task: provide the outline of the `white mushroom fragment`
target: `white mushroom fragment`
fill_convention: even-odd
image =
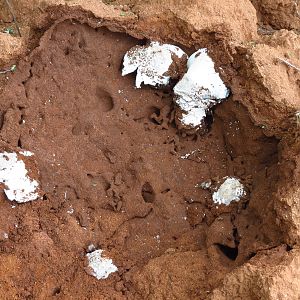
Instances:
[[[243,184],[236,178],[231,177],[227,177],[223,183],[220,186],[216,192],[214,192],[212,197],[215,204],[221,204],[228,205],[232,202],[235,201],[239,201],[242,197],[246,196],[246,192]]]
[[[110,259],[105,257],[102,257],[103,250],[100,249],[86,254],[88,261],[88,273],[93,276],[97,278],[98,280],[102,279],[106,279],[112,273],[116,272],[119,269],[112,263],[114,262]]]
[[[38,181],[34,179],[29,175],[25,162],[20,158],[16,152],[2,152],[0,155],[0,181],[4,186],[4,191],[8,199],[12,201],[17,201],[18,203],[22,203],[30,201],[37,200],[39,197],[38,189],[39,185]],[[23,152],[19,152],[24,156],[30,156],[33,154],[28,151]]]
[[[176,46],[168,44],[161,44],[158,42],[151,42],[149,46],[136,46],[132,48],[125,54],[123,64],[122,77],[137,70],[136,81],[136,87],[140,88],[142,83],[153,86],[162,85],[164,86],[169,84],[170,78],[172,77],[168,72],[170,68],[173,63],[177,64],[180,60],[186,64],[187,56],[183,50]],[[178,73],[176,77],[180,76]]]
[[[215,72],[213,60],[207,55],[207,49],[200,49],[191,56],[188,61],[188,71],[176,85],[174,88],[175,98],[176,103],[182,111],[181,121],[183,125],[188,126],[192,128],[201,127],[206,116],[208,110],[221,101],[229,96],[229,91],[221,79],[218,73]]]

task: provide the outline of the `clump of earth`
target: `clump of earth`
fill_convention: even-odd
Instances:
[[[186,299],[298,299],[300,274],[298,182],[298,138],[300,105],[297,100],[299,79],[299,39],[297,33],[284,28],[266,13],[267,1],[259,5],[245,0],[238,3],[217,1],[150,2],[144,1],[54,1],[13,3],[21,34],[20,38],[6,6],[1,9],[2,25],[0,60],[2,64],[0,104],[1,127],[0,136],[0,204],[2,213],[0,221],[1,298],[6,299]]]

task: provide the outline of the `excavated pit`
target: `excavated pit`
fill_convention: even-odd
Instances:
[[[39,47],[19,63],[17,72],[11,76],[0,98],[2,127],[1,132],[2,144],[29,150],[35,153],[43,192],[43,200],[16,206],[6,200],[2,192],[0,223],[11,238],[2,242],[1,264],[12,273],[10,279],[5,282],[9,294],[41,299],[56,295],[81,299],[105,297],[124,297],[143,299],[144,294],[150,299],[173,294],[182,299],[205,299],[230,271],[248,261],[259,251],[283,244],[283,235],[275,223],[273,197],[278,179],[278,140],[264,135],[262,129],[254,126],[247,111],[242,104],[229,98],[214,110],[211,127],[207,134],[199,136],[186,136],[178,131],[173,120],[173,95],[170,89],[159,90],[144,86],[140,89],[134,88],[134,75],[121,77],[122,59],[127,50],[136,45],[146,43],[122,33],[114,33],[103,27],[96,29],[68,20],[56,25],[45,34]],[[217,181],[225,176],[237,176],[247,187],[249,196],[247,200],[224,207],[213,205],[210,192],[196,186],[210,179]],[[85,254],[90,243],[107,251],[119,269],[106,280],[98,281],[85,272]],[[16,280],[17,270],[22,267],[21,279]]]

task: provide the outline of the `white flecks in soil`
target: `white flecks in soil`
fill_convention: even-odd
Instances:
[[[23,150],[25,151],[20,151],[19,153],[24,156],[29,157],[33,156],[34,154],[30,151]]]
[[[188,71],[178,83],[174,86],[175,101],[182,111],[183,112],[181,120],[182,124],[195,128],[201,126],[208,111],[215,105],[229,96],[229,91],[221,79],[218,73],[215,72],[214,63],[207,53],[207,49],[200,49],[191,56],[188,61]]]
[[[212,184],[211,180],[207,180],[209,181],[205,181],[199,184],[195,184],[197,185],[194,187],[198,188],[201,188],[205,190],[211,189],[210,188]]]
[[[0,155],[0,181],[4,186],[4,191],[8,199],[12,201],[17,201],[18,203],[22,203],[30,201],[37,200],[39,196],[38,189],[39,183],[28,175],[28,171],[25,164],[23,160],[19,158],[17,153],[13,152],[12,153],[6,152],[2,152]],[[29,155],[28,154],[29,151],[24,151],[21,154],[25,156],[31,156],[31,151]]]
[[[243,184],[236,178],[230,177],[226,177],[225,181],[222,183],[216,192],[214,192],[212,197],[215,204],[221,204],[228,205],[233,201],[239,201],[242,197],[246,196],[246,192]]]
[[[111,259],[103,257],[102,256],[103,250],[100,249],[86,254],[88,260],[88,264],[89,268],[88,270],[89,274],[95,277],[99,280],[108,278],[108,276],[112,273],[116,272],[118,269],[113,263]]]
[[[155,86],[160,85],[168,85],[170,80],[170,76],[166,75],[169,69],[173,62],[173,56],[177,56],[177,58],[181,58],[187,54],[178,47],[173,45],[167,44],[161,44],[158,42],[151,42],[149,46],[136,46],[132,48],[125,54],[123,64],[122,77],[137,70],[136,81],[136,87],[140,88],[142,83],[149,85]]]
[[[183,154],[185,155],[180,156],[181,159],[187,159],[194,154],[200,150],[197,149],[195,150],[194,150],[189,153]]]
[[[73,214],[74,212],[74,211],[73,207],[70,207],[67,211],[68,214]]]

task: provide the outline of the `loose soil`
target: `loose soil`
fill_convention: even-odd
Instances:
[[[138,40],[123,33],[112,32],[103,27],[96,29],[72,20],[66,20],[51,27],[44,35],[38,48],[18,63],[18,72],[8,75],[8,81],[0,98],[2,147],[21,148],[34,152],[40,176],[44,199],[23,205],[10,204],[1,191],[1,206],[0,229],[10,237],[1,240],[1,291],[3,299],[47,299],[53,296],[59,299],[145,299],[144,294],[150,299],[206,299],[230,271],[246,262],[260,250],[275,247],[283,243],[283,234],[276,224],[272,197],[278,177],[278,139],[264,135],[263,130],[253,124],[245,107],[231,98],[218,106],[208,120],[210,130],[202,135],[187,135],[176,129],[171,88],[155,89],[145,86],[140,89],[134,88],[134,75],[121,77],[122,56],[133,46],[145,44],[146,40]],[[213,205],[210,192],[201,189],[196,185],[211,178],[216,182],[226,176],[237,176],[247,186],[249,198],[225,208]],[[120,269],[107,280],[98,281],[85,272],[87,247],[92,244],[104,250]],[[185,159],[187,153],[194,153]]]

